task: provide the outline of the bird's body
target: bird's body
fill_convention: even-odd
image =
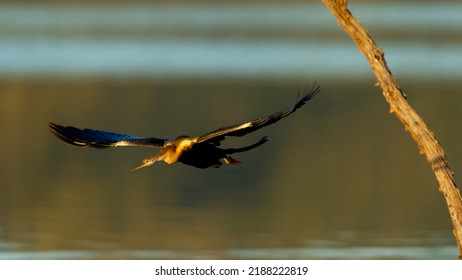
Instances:
[[[100,148],[127,146],[137,146],[160,147],[161,151],[156,154],[145,159],[134,170],[151,165],[157,161],[163,161],[169,164],[179,162],[199,168],[218,167],[222,165],[221,159],[227,164],[239,164],[240,162],[230,157],[231,154],[244,152],[255,148],[263,144],[268,140],[264,137],[254,144],[240,148],[232,148],[224,149],[219,147],[220,143],[227,136],[243,136],[265,126],[272,124],[294,112],[308,101],[319,91],[319,87],[314,87],[307,93],[288,110],[272,114],[265,117],[235,125],[224,127],[198,137],[180,136],[174,139],[162,139],[151,137],[139,137],[123,134],[90,129],[81,129],[70,126],[63,126],[50,122],[49,127],[52,133],[61,140],[74,146]]]

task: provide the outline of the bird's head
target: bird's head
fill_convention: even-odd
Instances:
[[[166,153],[166,152],[170,150],[171,149],[165,148],[158,153],[150,157],[144,159],[141,163],[131,170],[132,171],[134,171],[151,165],[158,161],[161,161],[165,159]]]

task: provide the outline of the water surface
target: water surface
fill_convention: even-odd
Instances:
[[[293,5],[109,6],[74,7],[36,6],[0,6],[0,128],[2,132],[0,168],[0,258],[5,259],[254,259],[456,259],[457,251],[446,206],[430,168],[412,140],[389,110],[370,72],[368,64],[323,6],[311,5]],[[424,118],[445,149],[456,175],[462,173],[460,111],[461,37],[461,6],[455,4],[393,5],[353,5],[352,9],[363,21],[385,51],[390,66],[408,95],[408,100]],[[322,92],[290,118],[242,139],[230,139],[223,143],[227,148],[248,145],[267,135],[270,141],[256,150],[235,156],[244,164],[203,171],[182,165],[167,166],[161,163],[137,172],[129,172],[143,158],[157,151],[145,148],[98,150],[72,148],[60,142],[48,132],[48,121],[144,136],[171,137],[183,134],[196,135],[283,109],[294,101],[298,92],[316,81],[322,86]]]
[[[323,5],[210,5],[98,6],[0,6],[0,76],[41,76],[45,75],[62,76],[76,75],[93,76],[145,76],[161,78],[179,76],[236,76],[243,77],[286,76],[326,76],[358,79],[370,75],[368,66],[357,49],[343,33],[332,16]],[[381,4],[352,6],[359,19],[374,32],[374,37],[386,51],[386,57],[394,72],[402,77],[433,79],[458,80],[462,71],[461,21],[462,6],[455,4],[432,4],[416,5],[396,3],[392,5]]]

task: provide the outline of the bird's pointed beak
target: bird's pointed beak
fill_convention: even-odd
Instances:
[[[137,166],[130,170],[133,171],[149,166],[153,164],[157,161],[159,161],[163,159],[163,158],[160,154],[160,153],[145,159]]]
[[[152,165],[155,161],[151,162],[143,161],[143,162],[132,169],[130,170],[133,171]]]

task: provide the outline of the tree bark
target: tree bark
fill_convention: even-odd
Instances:
[[[347,0],[323,0],[324,3],[338,20],[339,23],[358,46],[360,51],[364,54],[369,62],[375,76],[386,100],[390,106],[390,112],[395,114],[419,146],[420,153],[425,155],[427,160],[431,166],[439,184],[439,191],[443,193],[446,201],[453,226],[453,232],[459,251],[459,259],[462,259],[462,199],[459,190],[456,185],[453,174],[449,167],[447,159],[444,151],[430,130],[422,119],[408,103],[406,100],[406,96],[401,90],[397,82],[389,70],[385,60],[383,51],[377,45],[368,34],[368,32],[356,18],[352,15],[347,6]]]

